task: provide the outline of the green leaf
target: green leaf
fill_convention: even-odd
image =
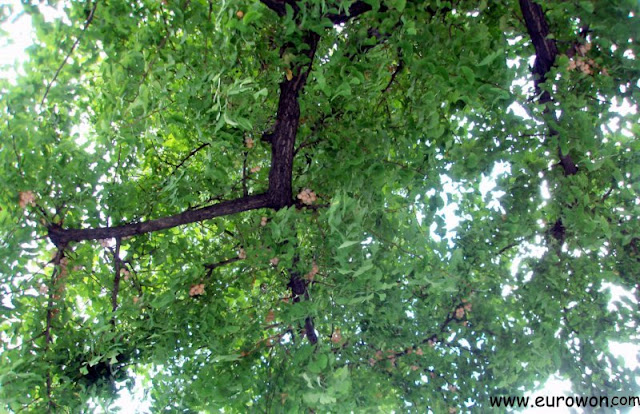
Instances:
[[[353,245],[358,244],[361,242],[359,241],[350,241],[348,240],[344,242],[339,246],[338,245],[338,249],[342,249]]]

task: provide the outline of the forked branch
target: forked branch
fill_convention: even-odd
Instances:
[[[51,225],[48,229],[49,238],[57,246],[62,247],[71,242],[100,239],[121,238],[163,230],[187,224],[247,211],[265,208],[280,209],[294,204],[292,193],[292,171],[294,152],[294,146],[299,124],[300,112],[299,95],[307,81],[320,37],[317,33],[306,32],[304,38],[309,47],[305,52],[308,60],[293,69],[291,77],[282,81],[280,85],[280,93],[277,116],[271,142],[272,152],[271,166],[269,174],[269,187],[266,193],[242,197],[195,210],[189,210],[170,216],[143,222],[127,224],[119,226],[82,229],[64,229],[58,225]],[[282,2],[268,2],[277,4]]]

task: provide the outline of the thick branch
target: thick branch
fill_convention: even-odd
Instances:
[[[186,224],[207,220],[213,218],[251,210],[269,207],[268,196],[264,194],[252,196],[244,197],[195,210],[190,210],[171,216],[139,223],[135,223],[113,227],[106,227],[91,229],[63,229],[55,226],[49,228],[49,236],[53,243],[60,247],[73,241],[77,241],[115,238],[122,238],[167,229]]]
[[[352,4],[349,8],[348,12],[344,14],[335,14],[333,13],[325,15],[332,23],[337,24],[343,23],[373,9],[368,3],[359,0]],[[286,15],[286,5],[289,4],[296,14],[299,8],[295,0],[260,0],[262,3],[281,17]]]
[[[286,4],[289,4],[295,10],[297,6],[294,1],[290,0],[260,0],[263,4],[273,11],[277,13],[281,17],[286,15]]]
[[[307,289],[307,281],[303,279],[297,271],[291,271],[288,287],[291,289],[293,301],[295,303],[301,302],[302,298],[309,299],[309,295]],[[312,316],[305,317],[304,331],[308,339],[312,344],[316,344],[318,340],[315,330]]]
[[[546,77],[553,65],[558,54],[558,50],[555,41],[549,38],[549,28],[541,6],[531,0],[520,0],[519,2],[526,26],[536,52],[536,57],[533,70],[535,88],[538,95],[541,91],[539,86],[546,81]],[[558,148],[559,164],[563,169],[565,176],[574,175],[579,170],[569,154],[563,154],[560,148]],[[552,98],[548,91],[544,91],[541,95],[539,101],[542,104],[551,102]],[[557,131],[552,128],[548,128],[551,136],[557,135]],[[544,111],[553,117],[553,115],[548,108]]]
[[[536,92],[539,92],[539,84],[544,83],[546,79],[546,75],[552,67],[558,54],[558,52],[555,41],[549,38],[549,28],[541,6],[531,0],[519,0],[520,5],[527,29],[535,49],[536,55],[533,71],[535,78],[534,83],[536,88]],[[541,104],[551,101],[550,93],[545,92],[540,99]]]
[[[271,168],[269,174],[269,185],[270,207],[277,209],[292,205],[293,201],[292,192],[292,172],[295,141],[299,125],[300,109],[298,97],[306,82],[310,71],[320,37],[317,33],[306,33],[305,40],[309,47],[306,54],[309,60],[304,66],[295,68],[295,72],[291,79],[284,79],[280,85],[280,97],[274,133],[271,135],[272,155]]]
[[[337,24],[341,24],[346,22],[368,11],[372,10],[372,6],[364,1],[357,1],[349,7],[348,13],[344,14],[329,14],[326,16],[332,23]],[[385,10],[387,8],[383,6]]]
[[[269,176],[269,188],[266,194],[247,196],[194,210],[188,210],[175,215],[139,223],[135,223],[112,227],[89,229],[65,229],[55,225],[48,228],[48,236],[55,245],[62,246],[74,241],[116,238],[122,238],[167,229],[186,224],[203,221],[213,218],[261,208],[270,208],[279,209],[293,204],[292,185],[292,171],[295,141],[299,124],[300,108],[298,97],[306,82],[311,69],[320,36],[313,32],[307,32],[303,38],[309,47],[304,53],[308,61],[294,68],[292,78],[283,80],[280,86],[281,92],[279,100],[277,116],[271,142],[272,146],[272,158]],[[267,2],[277,4],[285,4],[281,2]]]

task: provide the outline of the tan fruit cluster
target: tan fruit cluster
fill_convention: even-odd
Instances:
[[[267,225],[267,221],[268,221],[267,217],[263,216],[261,219],[260,226],[263,227]]]
[[[259,166],[255,166],[250,169],[251,174],[252,173],[256,173],[260,171],[261,169],[261,167]]]
[[[250,149],[254,147],[254,140],[252,138],[248,137],[244,139],[244,141],[246,148]]]
[[[30,206],[34,206],[36,198],[35,194],[31,191],[27,191],[23,192],[19,192],[19,206],[23,209],[27,207],[28,205]]]
[[[586,54],[590,51],[592,47],[592,43],[587,43],[576,46],[577,56],[569,61],[568,70],[571,71],[575,70],[579,70],[583,73],[590,75],[594,73],[594,68],[598,69],[598,66],[593,59],[586,58]],[[601,68],[600,73],[605,76],[609,76],[608,72],[605,68]]]
[[[275,319],[275,314],[273,310],[270,310],[267,315],[265,319],[266,323],[270,323],[274,321]]]
[[[315,193],[308,188],[304,188],[297,196],[297,198],[301,200],[303,204],[310,205],[317,200],[317,197]]]
[[[238,252],[238,258],[241,259],[246,259],[247,255],[245,250],[242,248],[240,248]]]
[[[584,73],[590,75],[594,73],[592,69],[595,63],[592,59],[587,59],[580,57],[576,57],[578,58],[570,60],[568,67],[568,70],[572,71],[577,69]]]
[[[130,276],[130,272],[125,268],[121,268],[120,271],[121,276],[123,277],[125,281],[128,281]]]
[[[279,258],[277,257],[275,257],[271,259],[270,260],[271,265],[276,266],[277,266],[279,262]]]
[[[59,272],[56,281],[60,281],[68,275],[68,267],[69,261],[67,257],[64,257],[60,259],[59,264]]]
[[[342,338],[342,336],[339,328],[338,328],[332,333],[331,338],[331,342],[335,344],[341,342]]]
[[[464,307],[457,307],[455,311],[455,318],[459,320],[463,318],[465,314],[465,310]]]
[[[312,268],[310,272],[305,275],[305,278],[309,281],[313,281],[315,277],[318,273],[319,269],[315,261],[313,261],[312,264]]]
[[[204,294],[204,284],[194,284],[196,285],[192,285],[189,291],[189,295],[192,297],[197,296]]]

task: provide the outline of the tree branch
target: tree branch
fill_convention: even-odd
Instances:
[[[296,6],[294,1],[288,0],[260,0],[262,3],[281,17],[286,15],[286,4],[289,4],[293,9],[295,5]]]
[[[368,11],[372,10],[372,6],[364,1],[358,0],[350,6],[348,11],[342,14],[330,13],[325,16],[334,24],[342,24]],[[286,4],[290,5],[295,13],[300,9],[294,0],[259,0],[262,3],[281,17],[286,15]],[[380,8],[386,10],[386,7],[383,6]]]
[[[133,223],[120,226],[83,229],[63,229],[56,225],[50,226],[48,234],[54,245],[63,246],[73,241],[107,239],[117,237],[122,238],[171,228],[182,225],[210,219],[216,217],[228,215],[251,210],[270,207],[268,194],[260,194],[227,201],[195,210],[189,210],[175,215],[139,223]]]
[[[243,196],[248,196],[247,177],[248,179],[247,170],[248,151],[245,151],[244,154],[242,172],[242,180]]]
[[[173,171],[168,175],[170,176],[174,174],[181,167],[192,157],[198,153],[198,152],[204,148],[209,146],[211,144],[207,143],[204,143],[199,146],[193,150],[176,165],[175,164]]]
[[[536,58],[532,72],[534,76],[534,82],[536,94],[540,94],[539,103],[543,105],[552,101],[551,94],[547,91],[541,92],[540,84],[545,83],[547,74],[554,65],[558,52],[555,40],[549,38],[549,28],[543,11],[541,6],[531,0],[519,0],[520,6],[526,27],[535,49],[536,53]],[[572,158],[569,154],[563,154],[559,145],[558,147],[559,165],[562,166],[565,176],[575,175],[578,171],[578,168]],[[549,126],[550,137],[558,134],[556,130]],[[544,112],[555,118],[555,115],[547,108]]]
[[[272,154],[268,192],[262,194],[242,197],[195,210],[188,210],[178,214],[149,221],[118,226],[89,229],[64,229],[55,223],[48,226],[48,236],[55,245],[61,247],[71,242],[100,239],[121,238],[163,230],[186,224],[203,221],[213,218],[261,208],[269,208],[278,209],[293,205],[292,185],[294,146],[299,124],[300,112],[299,95],[305,85],[312,66],[320,36],[313,32],[305,32],[304,39],[309,47],[304,53],[309,61],[293,68],[293,77],[281,81],[278,109],[272,140]],[[281,4],[283,2],[267,2]]]
[[[396,67],[387,85],[382,91],[383,94],[387,92],[391,87],[399,72],[403,69],[404,65],[402,60],[401,59],[399,63]]]
[[[353,19],[366,12],[372,10],[372,6],[364,1],[359,0],[353,3],[349,8],[346,14],[331,14],[325,15],[332,23],[337,24],[341,24]],[[386,10],[386,6],[381,6],[380,9],[382,10]]]
[[[519,0],[520,6],[526,26],[536,52],[536,57],[533,70],[534,76],[534,84],[536,89],[536,93],[540,93],[539,84],[544,83],[546,79],[546,75],[552,67],[558,54],[558,50],[556,45],[555,40],[549,38],[549,28],[541,6],[531,0]],[[550,94],[546,92],[540,97],[540,103],[545,103],[551,100]]]
[[[113,255],[114,259],[114,270],[115,272],[111,298],[112,308],[112,312],[116,311],[118,304],[117,299],[119,291],[121,266],[120,256],[121,238],[117,238],[116,243],[115,250]],[[111,323],[115,326],[115,316],[112,316]]]
[[[293,302],[296,303],[300,302],[302,298],[309,299],[309,296],[307,288],[307,281],[301,277],[301,275],[296,271],[290,271],[290,277],[288,286],[291,290],[292,294]],[[315,330],[313,320],[311,316],[305,317],[304,330],[307,337],[311,344],[316,344],[318,340]],[[294,267],[297,260],[297,256],[294,259]]]
[[[64,249],[59,247],[52,261],[55,267],[51,275],[47,305],[45,334],[45,344],[44,349],[45,353],[48,351],[52,342],[52,336],[51,331],[55,314],[54,303],[56,292],[56,285],[62,272],[62,266],[61,262],[64,257]],[[46,378],[47,412],[52,412],[55,407],[55,404],[52,398],[52,380],[51,371],[47,369]]]
[[[298,96],[305,84],[311,69],[320,36],[313,32],[307,32],[304,37],[305,42],[309,45],[309,49],[305,53],[309,60],[307,64],[294,68],[293,77],[283,80],[280,85],[280,98],[274,131],[271,137],[272,160],[269,175],[269,194],[272,208],[278,209],[292,205],[292,172],[295,141],[299,124],[300,112],[300,106]]]
[[[203,279],[205,280],[208,279],[216,268],[220,267],[242,260],[240,257],[236,257],[224,260],[223,260],[219,262],[206,264],[203,266],[208,270],[206,274]]]
[[[98,4],[98,0],[96,0],[94,4],[92,9],[91,9],[80,34],[74,43],[55,73],[52,79],[48,84],[46,88],[45,92],[39,105],[43,105],[53,84],[57,79],[61,71],[72,54],[78,45],[84,34],[86,30],[92,21]]]
[[[240,257],[236,257],[224,260],[223,260],[219,262],[207,264],[204,265],[205,268],[208,269],[212,270],[226,265],[229,264],[242,260]]]

